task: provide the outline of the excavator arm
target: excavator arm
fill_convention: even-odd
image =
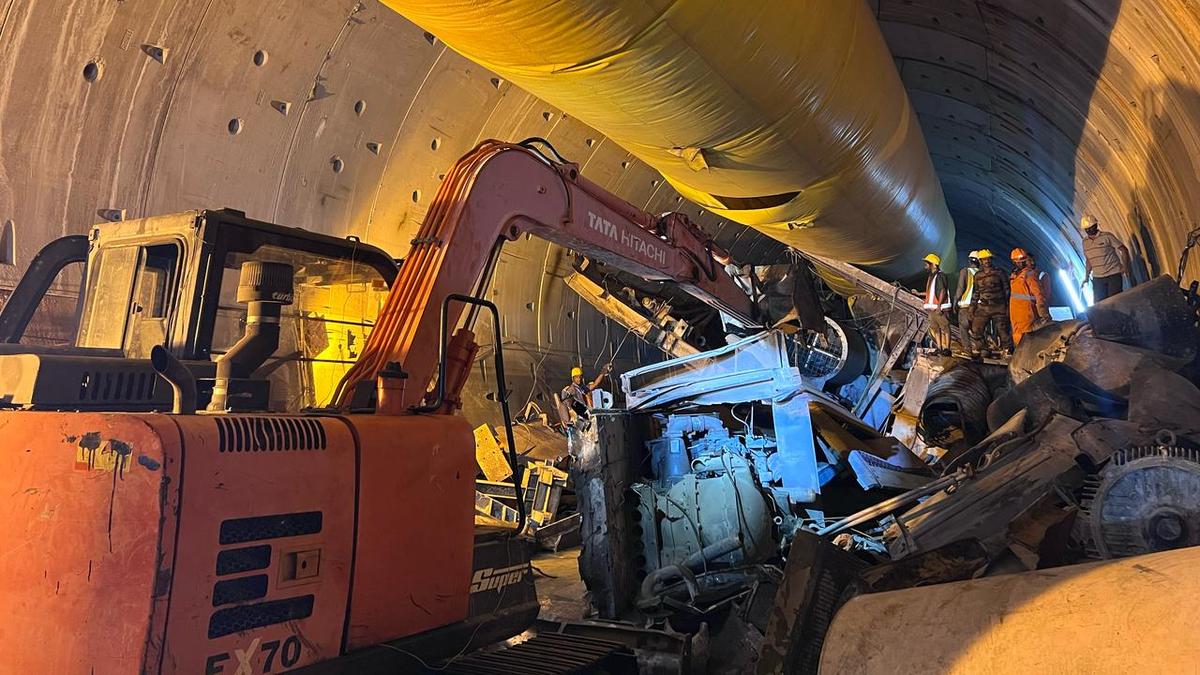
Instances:
[[[399,364],[406,378],[402,396],[391,396],[377,408],[380,413],[399,413],[420,402],[437,368],[441,303],[449,294],[481,294],[485,289],[501,243],[529,233],[650,281],[667,280],[713,307],[752,324],[757,323],[753,303],[723,270],[727,255],[682,214],[650,215],[581,177],[576,164],[553,162],[527,145],[486,140],[460,159],[445,177],[358,360],[339,384],[334,404],[345,409],[359,383],[373,382],[393,364]],[[456,325],[463,309],[457,306],[447,320]]]

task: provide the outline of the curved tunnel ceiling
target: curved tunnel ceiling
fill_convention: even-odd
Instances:
[[[1083,213],[1093,213],[1131,248],[1138,278],[1174,271],[1188,231],[1195,227],[1200,184],[1194,164],[1200,145],[1200,10],[1184,0],[871,0],[917,113],[958,229],[960,250],[987,246],[1007,253],[1014,246],[1025,246],[1053,266],[1067,266],[1082,274],[1076,223]]]
[[[684,201],[658,174],[595,130],[448,50],[441,42],[374,0],[264,0],[177,0],[22,2],[0,2],[0,225],[15,232],[15,265],[0,259],[0,298],[4,297],[40,246],[62,234],[83,233],[105,217],[133,218],[198,208],[236,207],[250,217],[337,235],[356,235],[403,257],[446,169],[482,138],[546,137],[593,181],[651,213],[681,209],[741,260],[765,262],[786,259],[783,245]],[[490,297],[501,307],[510,390],[548,406],[573,363],[592,369],[614,356],[619,371],[660,356],[599,315],[559,280],[571,263],[561,248],[533,239],[505,246]],[[481,395],[468,401],[468,416],[484,420],[496,408]],[[478,381],[481,391],[494,387],[489,359],[482,359]],[[64,278],[53,292],[67,295],[78,289],[78,279]]]

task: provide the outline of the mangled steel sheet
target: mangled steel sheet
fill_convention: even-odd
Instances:
[[[1050,363],[1062,361],[1065,357],[1068,345],[1073,337],[1087,326],[1083,321],[1052,322],[1027,333],[1014,350],[1009,366],[1009,377],[1013,384],[1018,384]]]
[[[1053,413],[1084,420],[1093,416],[1114,417],[1124,417],[1127,402],[1122,398],[1112,394],[1097,385],[1066,364],[1052,363],[1020,383],[1010,388],[994,400],[987,408],[987,420],[990,427],[995,430],[1020,410],[1026,411],[1032,424],[1039,424]]]
[[[952,492],[937,493],[921,504],[897,516],[898,523],[888,528],[885,537],[890,555],[896,558],[934,549],[963,538],[974,537],[990,547],[1004,548],[1002,539],[1012,519],[1052,488],[1059,476],[1077,467],[1075,456],[1079,453],[1070,434],[1081,426],[1079,422],[1056,414],[1035,434],[1022,435],[996,446],[986,455],[975,479],[963,482]]]
[[[685,400],[697,405],[731,403],[753,400],[767,400],[798,391],[804,384],[804,378],[789,364],[784,335],[779,331],[769,331],[751,336],[721,348],[641,368],[622,374],[621,379],[628,409],[633,410],[667,406]]]
[[[1114,394],[1125,396],[1129,393],[1129,383],[1134,374],[1148,368],[1177,370],[1185,365],[1190,359],[1129,345],[1098,337],[1093,329],[1090,334],[1086,331],[1075,336],[1071,341],[1063,362],[1077,371],[1097,386]]]
[[[1143,429],[1153,432],[1162,429],[1195,437],[1200,430],[1200,391],[1189,379],[1168,370],[1147,368],[1134,374],[1130,383],[1130,402],[1128,420]]]
[[[1185,296],[1174,279],[1164,275],[1099,302],[1087,310],[1087,317],[1096,337],[1162,353],[1189,361],[1196,357],[1200,338],[1196,326],[1196,314],[1188,304]]]

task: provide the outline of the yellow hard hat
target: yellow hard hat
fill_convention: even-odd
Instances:
[[[1084,215],[1080,221],[1080,226],[1081,230],[1086,230],[1099,225],[1099,221],[1095,216],[1089,215]]]
[[[581,377],[585,374],[581,367],[573,367],[571,370],[571,377],[575,377],[577,376]]]
[[[941,260],[939,256],[933,253],[931,253],[924,257],[924,261],[934,264],[936,266],[940,266]]]
[[[977,257],[982,260],[992,258],[993,256],[992,252],[988,249],[983,249],[978,251]]]

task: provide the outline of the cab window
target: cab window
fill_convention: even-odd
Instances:
[[[97,255],[91,269],[77,344],[81,347],[122,349],[128,358],[147,358],[153,346],[167,343],[169,322],[178,288],[179,245],[171,243],[151,246],[126,246],[103,249]]]
[[[282,307],[280,344],[275,353],[256,373],[256,377],[265,377],[271,381],[270,410],[285,411],[324,407],[330,404],[335,387],[349,368],[357,359],[388,293],[388,283],[374,267],[358,262],[267,245],[249,253],[231,253],[225,258],[211,352],[215,359],[232,347],[245,331],[246,307],[236,302],[236,291],[241,265],[250,260],[287,263],[295,270],[293,305]]]

